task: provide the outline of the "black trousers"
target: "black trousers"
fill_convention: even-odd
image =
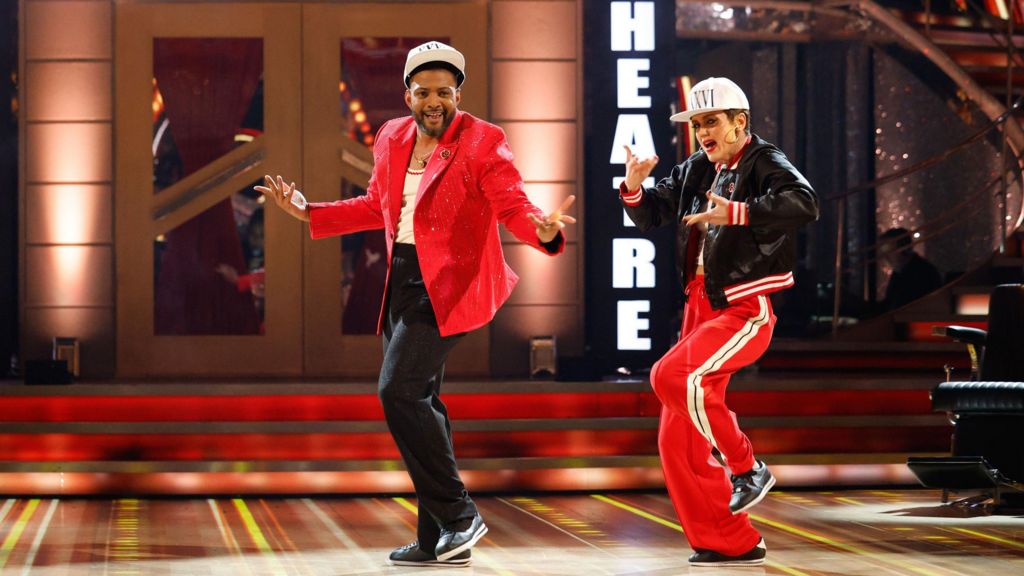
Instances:
[[[381,371],[378,391],[389,429],[400,451],[414,486],[419,506],[418,540],[423,548],[431,550],[439,538],[440,528],[474,516],[477,510],[459,475],[454,455],[450,423],[446,408],[439,396],[446,358],[463,335],[442,337],[422,278],[414,245],[395,243],[389,287],[387,314],[383,328],[384,361]]]

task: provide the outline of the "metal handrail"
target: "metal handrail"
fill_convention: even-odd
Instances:
[[[1022,96],[1005,112],[985,126],[961,141],[933,156],[879,178],[848,188],[842,192],[821,198],[827,201],[838,200],[865,192],[937,164],[984,137],[989,132],[1005,123],[1012,114],[1024,107],[1024,96]]]
[[[952,218],[956,216],[973,215],[983,208],[982,204],[976,202],[977,198],[983,195],[999,184],[1002,176],[998,174],[985,185],[963,199],[958,203],[950,207],[918,228],[908,231],[908,235],[918,234],[919,238],[914,239],[911,244],[916,245],[930,238],[935,238],[959,223]],[[869,263],[877,261],[877,257],[868,256],[873,252],[877,252],[883,242],[876,243],[863,247],[849,254],[854,258],[863,258],[863,261]],[[890,251],[892,252],[902,251],[902,249]],[[948,224],[943,222],[949,220]]]

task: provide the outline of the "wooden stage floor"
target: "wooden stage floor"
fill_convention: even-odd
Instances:
[[[815,576],[890,575],[950,576],[1024,574],[1024,516],[996,516],[940,505],[938,491],[912,490],[774,491],[751,515],[768,544],[768,562],[764,567],[723,569],[689,568],[685,560],[690,551],[665,493],[539,494],[477,497],[477,502],[491,530],[474,552],[472,568],[400,568],[385,566],[388,551],[414,538],[415,509],[413,500],[401,497],[290,498],[284,499],[7,499],[0,506],[0,573],[43,575],[339,575],[401,574],[562,575],[779,574]]]

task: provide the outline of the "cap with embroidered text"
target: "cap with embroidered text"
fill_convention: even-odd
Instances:
[[[408,53],[404,71],[404,81],[406,86],[410,87],[411,77],[422,67],[428,64],[439,63],[452,71],[456,78],[456,87],[460,87],[465,79],[465,59],[462,53],[449,45],[436,41],[430,41],[411,49]]]
[[[706,113],[734,109],[749,110],[750,106],[746,96],[741,88],[729,79],[720,77],[711,77],[699,82],[692,87],[687,98],[687,110],[670,116],[670,120],[677,122],[688,122],[693,116]]]

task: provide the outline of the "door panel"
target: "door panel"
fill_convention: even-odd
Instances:
[[[403,69],[407,50],[427,40],[442,40],[459,48],[467,56],[467,83],[461,108],[485,118],[487,97],[486,32],[486,6],[481,3],[437,3],[433,4],[402,4],[402,18],[395,18],[396,5],[348,4],[308,4],[304,6],[303,161],[303,191],[313,201],[330,201],[364,194],[372,166],[372,139],[385,120],[409,114],[404,102]],[[305,364],[307,374],[377,377],[381,361],[381,340],[375,333],[384,279],[386,251],[382,232],[375,231],[348,236],[307,242],[304,250],[306,303],[305,328],[306,351]],[[448,360],[448,373],[479,376],[489,372],[488,334],[486,327],[467,336]]]
[[[294,65],[300,56],[300,5],[199,5],[117,4],[117,140],[116,236],[118,292],[118,376],[249,375],[299,375],[302,367],[301,226],[275,209],[265,211],[250,186],[265,172],[295,173],[300,167],[300,68]],[[266,91],[264,104],[263,84],[279,88]]]
[[[311,201],[327,201],[365,193],[372,165],[371,144],[377,128],[388,118],[405,115],[402,75],[405,51],[427,39],[447,40],[467,55],[467,79],[461,108],[487,118],[486,2],[411,4],[189,4],[116,4],[116,217],[118,377],[243,376],[295,376],[376,378],[381,362],[381,340],[375,334],[386,256],[380,232],[311,241],[307,227],[273,207],[265,207],[249,189],[264,174],[278,174],[295,181]],[[469,334],[449,359],[449,374],[484,375],[489,371],[488,329]]]

